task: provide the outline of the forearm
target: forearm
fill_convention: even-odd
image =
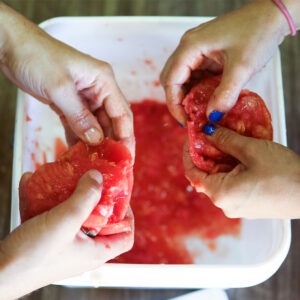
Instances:
[[[38,35],[43,32],[40,28],[17,12],[0,1],[0,63],[1,67],[8,64],[8,62],[13,53],[18,51],[18,47],[22,46],[22,52],[27,49],[26,45],[28,45],[28,52],[31,46],[31,36],[33,35],[28,35],[28,32],[35,33]]]
[[[6,254],[2,251],[1,247],[4,242],[5,241],[1,241],[0,244],[0,298],[4,300],[11,300],[16,299],[25,295],[43,286],[43,284],[39,281],[42,276],[34,274],[35,270],[30,270],[23,265],[21,261],[10,256]]]

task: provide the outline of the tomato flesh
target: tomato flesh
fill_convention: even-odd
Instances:
[[[131,156],[127,148],[118,142],[106,138],[99,146],[89,146],[81,141],[76,144],[63,154],[54,162],[44,164],[35,171],[26,183],[24,193],[21,197],[20,210],[22,223],[27,220],[50,209],[69,198],[75,189],[79,180],[84,173],[91,169],[96,169],[103,175],[103,187],[101,199],[81,228],[92,237],[104,231],[105,226],[109,226],[109,232],[114,233],[114,224],[122,222],[128,209],[131,193],[133,181]],[[116,226],[116,231],[120,232],[120,224]]]

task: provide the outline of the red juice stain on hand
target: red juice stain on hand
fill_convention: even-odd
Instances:
[[[186,130],[180,127],[170,114],[166,105],[153,100],[145,100],[140,103],[130,104],[134,117],[134,125],[136,140],[136,157],[134,169],[134,186],[131,201],[131,205],[135,218],[135,242],[132,250],[117,258],[112,262],[158,264],[162,263],[173,264],[193,264],[193,256],[188,251],[185,244],[185,238],[190,236],[209,241],[209,246],[214,239],[222,235],[238,235],[240,228],[240,219],[228,219],[219,208],[215,207],[207,196],[201,193],[197,193],[189,184],[185,177],[182,161],[182,150],[186,135]]]

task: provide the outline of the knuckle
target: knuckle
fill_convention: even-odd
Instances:
[[[185,32],[182,36],[180,42],[180,44],[183,44],[197,41],[201,37],[202,44],[209,39],[210,34],[208,29],[207,31],[206,29],[209,22],[206,23],[200,24],[200,25],[190,29]]]
[[[84,198],[99,197],[101,193],[100,191],[100,187],[99,183],[95,182],[97,181],[89,177],[89,180],[84,184],[78,186],[78,189],[76,195],[78,197]]]
[[[78,219],[79,215],[80,217],[82,213],[82,206],[78,205],[78,203],[71,203],[73,204],[68,207],[68,209],[67,214],[70,219]]]
[[[197,32],[198,30],[197,26],[196,28],[192,28],[186,31],[182,36],[180,42],[182,44],[188,43],[194,39],[194,36]]]
[[[86,196],[92,198],[90,197],[96,198],[100,197],[100,191],[99,184],[94,181],[87,191]]]
[[[236,192],[237,192],[235,183],[232,183],[228,182],[227,177],[221,177],[213,179],[218,188],[214,188],[214,192],[211,198],[211,199],[215,206],[221,209],[225,215],[229,218],[236,218],[240,217],[239,215],[241,207],[241,203],[236,199],[240,199],[236,196]]]
[[[90,112],[87,108],[83,107],[81,110],[74,112],[69,116],[69,120],[73,122],[71,123],[77,124],[84,127],[88,126],[88,124],[87,120],[90,116],[91,113]]]
[[[215,133],[215,139],[218,144],[223,145],[228,145],[226,144],[230,143],[232,137],[229,131],[222,128],[219,128]]]
[[[277,155],[275,154],[274,156],[274,144],[272,141],[268,140],[260,139],[256,139],[256,143],[252,143],[247,152],[249,157],[253,159],[253,161],[258,161],[259,165],[262,167],[264,167],[269,164],[270,160],[270,159],[275,160]],[[256,155],[258,148],[260,152],[260,155]]]
[[[192,29],[191,29],[189,30],[188,30],[183,34],[181,38],[180,43],[183,44],[190,41],[192,33]]]
[[[266,158],[264,154],[267,153],[269,157],[272,153],[270,147],[272,142],[267,140],[252,139],[248,139],[247,146],[240,150],[244,152],[244,156],[247,160],[253,164],[260,166],[264,166],[265,164]],[[259,150],[260,154],[258,156],[257,154]]]
[[[237,214],[237,209],[231,204],[233,204],[231,200],[226,197],[219,197],[214,202],[215,205],[222,210],[226,217],[230,218],[234,218],[238,217]]]
[[[112,67],[109,63],[102,61],[100,67],[106,76],[111,76],[113,75],[113,71]]]
[[[49,96],[50,99],[55,99],[64,98],[67,96],[70,89],[71,88],[73,88],[73,84],[71,79],[70,76],[66,75],[62,75],[54,79],[54,80],[51,85],[51,88],[47,89],[45,89],[43,93]]]
[[[231,218],[238,218],[237,212],[235,210],[231,209],[223,209],[223,211],[226,217]]]
[[[239,58],[240,59],[234,60],[234,67],[236,71],[236,76],[241,80],[242,77],[244,82],[244,78],[248,78],[252,72],[253,68],[250,61],[248,56],[244,55]]]

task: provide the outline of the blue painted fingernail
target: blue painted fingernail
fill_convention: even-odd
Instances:
[[[219,122],[222,118],[224,115],[224,113],[219,111],[214,110],[216,111],[211,112],[209,116],[209,121],[215,123]]]
[[[213,124],[210,124],[208,123],[204,125],[202,131],[207,135],[211,135],[215,132],[216,128]]]
[[[184,125],[182,123],[178,122],[177,122],[180,127],[184,128]]]

